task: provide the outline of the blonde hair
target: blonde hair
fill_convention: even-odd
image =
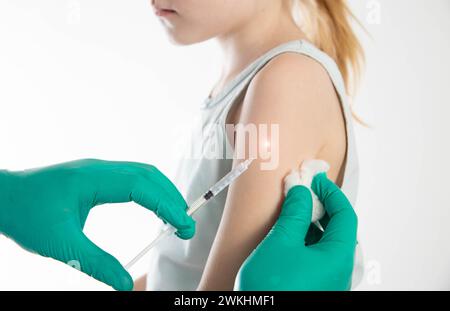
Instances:
[[[364,52],[360,43],[352,28],[351,21],[358,21],[349,8],[346,0],[292,0],[293,17],[311,42],[334,59],[338,66],[345,82],[347,92],[350,96],[359,79],[364,61]]]

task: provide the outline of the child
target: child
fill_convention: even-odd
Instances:
[[[236,274],[244,260],[267,234],[277,218],[283,201],[283,179],[293,169],[298,168],[305,159],[318,158],[326,161],[332,166],[328,176],[342,187],[353,205],[356,197],[358,169],[351,114],[346,97],[352,71],[356,74],[363,56],[361,48],[350,26],[351,14],[345,0],[153,0],[152,4],[171,40],[176,44],[187,45],[215,38],[223,50],[225,58],[221,79],[201,106],[201,121],[193,135],[193,146],[203,146],[198,156],[187,155],[180,165],[178,177],[175,181],[189,204],[246,157],[256,158],[251,167],[240,179],[196,214],[197,232],[193,240],[185,241],[173,237],[155,247],[146,281],[147,290],[232,290]],[[257,140],[257,149],[252,145]]]

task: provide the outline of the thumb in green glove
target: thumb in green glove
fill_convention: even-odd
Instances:
[[[112,162],[96,160],[81,160],[43,168],[18,172],[0,171],[0,232],[14,240],[25,249],[78,267],[85,273],[111,286],[117,290],[132,290],[134,281],[117,259],[100,248],[87,238],[82,231],[90,210],[95,206],[107,203],[121,203],[133,201],[152,211],[165,222],[169,223],[178,229],[177,234],[181,239],[190,239],[195,233],[195,222],[186,213],[187,205],[175,186],[159,171],[153,166],[139,163],[125,162]],[[118,230],[127,230],[123,227]]]
[[[241,267],[235,282],[235,290],[293,290],[297,291],[326,290],[349,290],[351,286],[351,281],[356,243],[357,223],[357,217],[349,201],[337,186],[327,178],[325,172],[314,176],[311,187],[322,203],[329,217],[329,221],[323,234],[318,242],[307,246],[305,240],[311,225],[312,209],[312,198],[309,189],[304,186],[296,186],[290,189],[287,195],[278,220],[267,236],[245,261]]]

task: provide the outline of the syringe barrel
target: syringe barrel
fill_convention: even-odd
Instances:
[[[230,172],[226,175],[218,182],[212,187],[210,189],[214,196],[219,193],[225,188],[231,184],[232,183],[245,171],[246,171],[253,160],[250,159],[245,161],[241,163],[237,166]]]

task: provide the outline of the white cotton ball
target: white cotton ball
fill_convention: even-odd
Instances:
[[[330,168],[328,163],[324,161],[320,160],[305,160],[299,170],[293,170],[284,180],[285,185],[284,192],[286,196],[290,189],[298,185],[302,185],[309,189],[312,196],[313,207],[312,218],[312,222],[314,223],[321,219],[325,214],[325,210],[322,204],[311,188],[312,180],[317,174],[324,173],[328,172],[329,168]]]
[[[300,172],[297,170],[292,170],[290,174],[284,178],[284,193],[286,197],[290,189],[292,189],[294,186],[302,184],[301,183]]]

